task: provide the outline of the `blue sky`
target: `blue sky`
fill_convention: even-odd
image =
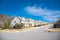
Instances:
[[[0,0],[0,14],[6,14],[10,16],[22,16],[27,18],[31,18],[36,20],[40,20],[44,21],[49,22],[57,21],[58,19],[59,17],[60,19],[60,0]]]

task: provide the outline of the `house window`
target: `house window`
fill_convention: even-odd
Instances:
[[[16,23],[16,21],[13,22]]]

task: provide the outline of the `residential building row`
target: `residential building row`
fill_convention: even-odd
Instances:
[[[28,18],[29,19],[22,17],[16,17],[11,21],[11,25],[14,26],[16,23],[21,24],[21,23],[25,25],[24,26],[28,27],[32,26],[31,27],[36,25],[38,25],[36,26],[41,25],[42,21],[38,20],[39,21],[35,20],[32,20],[34,19]]]

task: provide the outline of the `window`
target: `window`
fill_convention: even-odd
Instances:
[[[13,22],[16,23],[16,21]]]

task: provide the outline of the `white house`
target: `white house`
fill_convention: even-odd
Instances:
[[[34,20],[30,18],[25,20],[28,22],[29,26],[34,26]]]
[[[13,26],[17,23],[20,24],[21,22],[20,18],[18,17],[16,17],[12,20],[11,25],[12,26]]]
[[[42,25],[42,21],[38,20],[37,21],[38,25]]]
[[[41,21],[39,20],[35,20],[34,23],[35,26],[41,25]]]

